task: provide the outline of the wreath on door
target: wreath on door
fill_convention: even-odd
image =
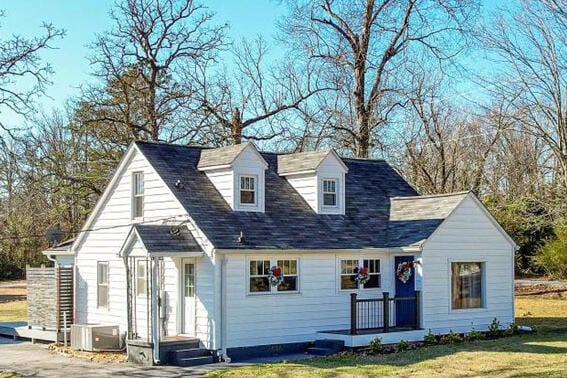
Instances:
[[[397,267],[396,274],[397,278],[403,283],[405,284],[406,282],[410,280],[412,273],[412,267],[414,262],[412,261],[407,261],[405,262],[399,263]]]

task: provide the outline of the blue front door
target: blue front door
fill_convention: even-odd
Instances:
[[[397,277],[397,271],[399,264],[406,262],[411,262],[414,260],[414,256],[397,256],[395,259],[394,273],[395,279],[395,294],[396,298],[407,297],[415,297],[415,271],[412,263],[411,267],[411,275],[405,283]],[[396,301],[395,312],[396,326],[403,327],[415,326],[416,320],[416,310],[415,301],[407,300]]]

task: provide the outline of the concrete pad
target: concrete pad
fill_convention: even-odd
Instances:
[[[231,364],[219,363],[187,368],[170,366],[154,366],[148,367],[140,366],[129,363],[101,363],[63,356],[50,352],[47,348],[47,344],[35,344],[10,338],[0,337],[0,371],[13,371],[24,376],[43,377],[77,377],[86,378],[134,376],[150,377],[202,377],[208,372],[213,370],[234,367],[263,363],[270,363],[285,360],[289,361],[314,357],[308,354],[282,355],[273,357],[261,358]]]

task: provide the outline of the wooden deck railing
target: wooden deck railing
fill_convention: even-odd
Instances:
[[[420,299],[421,295],[420,291],[415,291],[415,295],[410,297],[397,297],[391,298],[388,292],[384,292],[382,298],[357,299],[357,293],[351,293],[350,310],[351,323],[350,330],[350,334],[355,335],[362,330],[380,330],[383,332],[389,332],[390,328],[401,327],[405,327],[418,329],[420,326]],[[410,313],[411,321],[403,324],[398,324],[396,312]]]

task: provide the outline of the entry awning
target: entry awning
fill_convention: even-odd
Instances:
[[[160,257],[160,256],[179,257],[201,257],[204,253],[187,227],[183,225],[155,225],[135,224],[130,231],[120,251],[119,255],[129,254],[128,250],[135,238],[141,243],[143,248],[148,255]]]

